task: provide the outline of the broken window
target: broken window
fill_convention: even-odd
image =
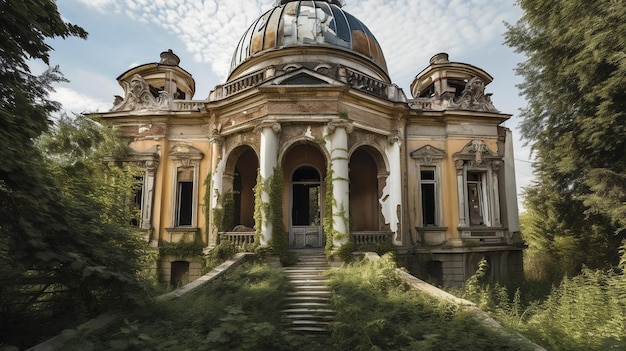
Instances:
[[[434,226],[438,225],[437,218],[437,181],[435,177],[435,169],[426,170],[421,170],[420,175],[421,202],[422,208],[422,221],[423,226]]]

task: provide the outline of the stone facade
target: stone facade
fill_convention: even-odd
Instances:
[[[254,194],[258,174],[266,181],[278,170],[283,176],[283,221],[291,248],[325,246],[329,237],[322,225],[324,216],[332,216],[333,247],[339,247],[352,238],[360,243],[375,243],[389,239],[403,258],[414,261],[443,285],[459,285],[473,273],[478,257],[487,257],[493,264],[494,279],[508,274],[521,264],[522,242],[519,235],[511,133],[501,125],[511,116],[497,111],[485,89],[493,78],[483,70],[468,64],[449,61],[447,54],[437,54],[411,85],[412,99],[390,81],[382,51],[367,27],[342,10],[340,1],[280,1],[246,32],[235,53],[230,76],[223,85],[217,85],[206,100],[193,100],[196,85],[191,75],[179,66],[180,60],[170,51],[162,53],[161,61],[132,68],[118,78],[125,97],[117,96],[111,111],[97,115],[98,121],[118,125],[135,154],[123,162],[134,162],[145,167],[141,200],[142,217],[140,223],[153,247],[166,243],[186,241],[212,248],[220,241],[220,231],[231,232],[231,228],[219,229],[214,212],[223,210],[225,197],[232,196],[232,206],[226,207],[235,227],[261,231],[260,244],[270,243],[272,234],[271,222],[265,213],[260,224],[255,221],[254,210],[259,201],[269,203],[269,193]],[[160,265],[163,280],[170,281],[183,265],[184,258],[164,257]],[[318,31],[316,35],[301,33],[294,29],[309,25]],[[190,276],[199,270],[194,260],[187,260]],[[342,28],[338,17],[329,22],[329,16],[341,14],[347,28]],[[246,237],[241,233],[230,237]],[[332,193],[326,191],[332,183]]]

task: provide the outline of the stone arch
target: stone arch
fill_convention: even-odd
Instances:
[[[379,201],[382,195],[388,173],[383,155],[378,149],[370,145],[362,145],[353,149],[351,153],[349,166],[350,192],[349,190],[350,201],[351,231],[377,231],[384,230],[384,219],[382,215]]]
[[[223,179],[223,193],[232,192],[234,202],[233,211],[233,218],[235,226],[241,225],[249,228],[254,228],[254,209],[255,195],[254,190],[256,183],[259,166],[259,159],[257,153],[251,146],[246,145],[242,145],[233,149],[230,153],[225,164]]]
[[[289,245],[293,247],[322,247],[324,243],[322,227],[323,209],[325,190],[324,180],[326,176],[328,159],[326,152],[319,144],[304,140],[291,143],[283,152],[281,162],[284,180],[283,189],[283,221],[289,232]],[[298,201],[303,200],[297,196],[304,196],[306,201],[313,201],[311,197],[302,195],[305,190],[315,194],[320,206],[318,215],[319,223],[312,221],[303,224],[301,217],[295,216],[294,211],[303,210],[304,206],[299,206]],[[311,169],[318,173],[317,177],[307,179],[300,177],[294,180],[294,174],[301,169]],[[296,203],[293,202],[296,197]]]

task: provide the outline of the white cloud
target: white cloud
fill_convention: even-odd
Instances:
[[[457,55],[493,44],[494,40],[501,41],[500,36],[504,29],[502,20],[514,21],[517,15],[516,10],[510,2],[497,0],[453,0],[431,1],[401,0],[350,0],[344,9],[357,17],[369,27],[378,39],[385,53],[392,78],[412,76],[427,64],[430,56],[443,51]],[[149,22],[175,33],[195,60],[210,64],[215,74],[222,79],[227,78],[232,54],[240,38],[251,23],[274,4],[272,0],[160,0],[149,2],[145,0],[78,0],[100,10],[111,9],[125,13],[131,18]]]
[[[83,113],[100,112],[108,111],[113,105],[113,100],[107,103],[97,99],[95,99],[87,95],[65,87],[56,87],[54,92],[50,94],[50,99],[62,103],[62,113],[66,113],[70,115]]]

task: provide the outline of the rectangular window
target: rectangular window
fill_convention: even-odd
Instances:
[[[131,224],[136,227],[140,227],[141,223],[141,219],[143,206],[143,194],[144,182],[143,177],[136,177],[135,180],[136,184],[135,185],[134,202],[133,200],[134,205],[134,209],[137,210],[131,221]]]
[[[437,184],[434,170],[422,170],[420,173],[421,200],[422,210],[422,216],[423,226],[434,226],[438,225],[437,220]]]
[[[176,201],[176,226],[193,226],[193,193],[194,189],[193,178],[193,169],[183,169],[178,172],[177,196]]]
[[[467,172],[467,199],[469,218],[470,225],[485,225],[485,202],[483,178],[481,173],[473,172]]]

